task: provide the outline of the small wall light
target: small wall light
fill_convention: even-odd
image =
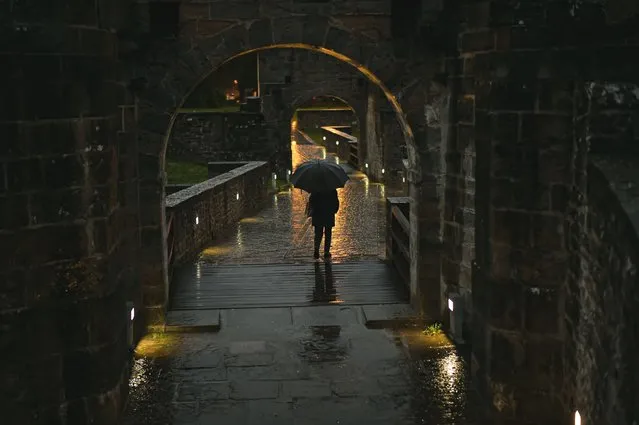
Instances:
[[[289,170],[287,170],[287,175],[290,175],[291,173],[291,171]]]
[[[384,174],[385,173],[385,169],[383,168],[382,167],[381,173]]]
[[[130,312],[130,319],[132,322],[135,318],[135,308],[133,307],[131,307]]]
[[[339,157],[336,157],[336,164],[339,164]]]
[[[580,413],[577,411],[575,411],[574,420],[574,425],[581,425],[582,423]]]
[[[239,200],[240,196],[239,193],[236,193],[236,200]]]
[[[407,182],[406,181],[405,177],[403,177],[402,180],[403,183]]]
[[[277,176],[274,172],[273,176],[273,180],[277,180]]]
[[[454,304],[452,300],[450,299],[448,299],[448,307],[451,312],[454,311]]]
[[[365,168],[369,168],[369,164],[367,162],[365,165]]]
[[[325,141],[326,140],[326,136],[323,136],[323,140]]]
[[[199,223],[199,218],[197,215],[195,218],[195,224],[198,225]]]
[[[338,145],[339,145],[339,141],[336,141],[335,144]]]

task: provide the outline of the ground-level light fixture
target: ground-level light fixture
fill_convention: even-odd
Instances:
[[[199,216],[196,215],[195,220],[195,224],[198,225],[199,223]]]
[[[336,141],[335,144],[338,145],[339,145],[339,141]]]
[[[405,183],[406,181],[405,177],[402,177],[402,182]]]
[[[323,136],[323,140],[326,141],[326,136]]]
[[[457,293],[449,293],[447,302],[449,313],[449,332],[452,339],[459,343],[463,343],[463,334],[462,327],[464,319],[463,316],[464,312],[463,305],[463,299],[461,295]]]
[[[574,420],[574,425],[582,425],[581,417],[579,411],[575,411]]]
[[[385,173],[385,169],[383,168],[382,167],[381,173],[384,174]]]
[[[128,312],[129,321],[127,327],[127,341],[129,349],[133,350],[134,348],[135,337],[134,339],[135,329],[134,323],[135,315],[135,310],[133,302],[130,301],[126,303],[126,309]]]
[[[339,157],[334,158],[336,159],[336,164],[339,164]]]
[[[369,164],[367,162],[365,165],[365,168],[369,168]]]
[[[237,193],[236,194],[236,200],[239,200],[240,198],[239,192]]]
[[[277,176],[274,172],[273,175],[273,180],[277,180]]]

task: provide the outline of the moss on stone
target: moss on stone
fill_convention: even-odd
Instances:
[[[194,184],[202,182],[208,179],[208,167],[204,164],[181,161],[167,160],[166,165],[167,179],[168,177],[168,184]]]

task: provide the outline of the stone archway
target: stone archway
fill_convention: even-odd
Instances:
[[[166,247],[166,229],[163,203],[165,182],[164,159],[170,132],[177,111],[186,98],[203,79],[220,66],[239,56],[268,49],[281,48],[302,48],[324,53],[351,65],[382,91],[395,112],[405,140],[411,172],[409,177],[415,184],[419,183],[421,176],[419,151],[426,152],[416,146],[411,126],[400,101],[388,88],[383,79],[390,79],[396,72],[391,45],[374,47],[372,41],[347,30],[337,21],[326,17],[309,16],[305,17],[286,17],[253,21],[250,25],[236,24],[208,38],[173,43],[150,51],[137,67],[140,71],[136,80],[140,89],[137,93],[140,161],[140,197],[142,206],[141,231],[143,249],[142,282],[145,305],[152,315],[148,319],[153,322],[161,319],[168,299],[168,285]],[[434,188],[431,197],[443,197]],[[419,239],[419,234],[413,234],[411,239]]]

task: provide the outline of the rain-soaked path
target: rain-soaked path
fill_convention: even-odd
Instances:
[[[148,335],[138,346],[130,386],[130,399],[121,425],[267,425],[271,424],[320,425],[338,424],[345,425],[474,424],[471,405],[467,362],[442,335],[427,336],[417,327],[396,331],[367,328],[368,309],[387,309],[393,305],[367,306],[335,304],[312,306],[285,306],[220,310],[220,331],[216,333],[165,333]],[[240,263],[257,265],[266,263],[281,268],[291,265],[290,274],[295,274],[293,266],[301,267],[311,260],[311,232],[305,229],[305,196],[297,190],[274,197],[272,206],[257,216],[239,224],[235,235],[227,241],[205,250],[200,261],[202,267],[239,267]],[[355,177],[340,194],[341,208],[334,234],[334,267],[350,265],[354,260],[374,262],[383,254],[383,186],[370,184],[361,176]],[[294,163],[322,154],[321,147],[294,145]]]
[[[244,219],[240,222],[232,236],[204,250],[199,262],[224,264],[235,263],[248,264],[312,262],[313,229],[304,213],[309,194],[296,189],[273,195],[271,204],[256,216]],[[385,188],[382,184],[371,183],[364,174],[355,172],[345,165],[351,179],[343,189],[338,190],[340,210],[336,216],[336,225],[333,230],[332,253],[333,263],[337,262],[384,256],[385,200]],[[295,143],[292,146],[294,168],[301,163],[309,159],[322,158],[335,161],[335,157],[331,155],[326,156],[324,148],[314,145]]]

